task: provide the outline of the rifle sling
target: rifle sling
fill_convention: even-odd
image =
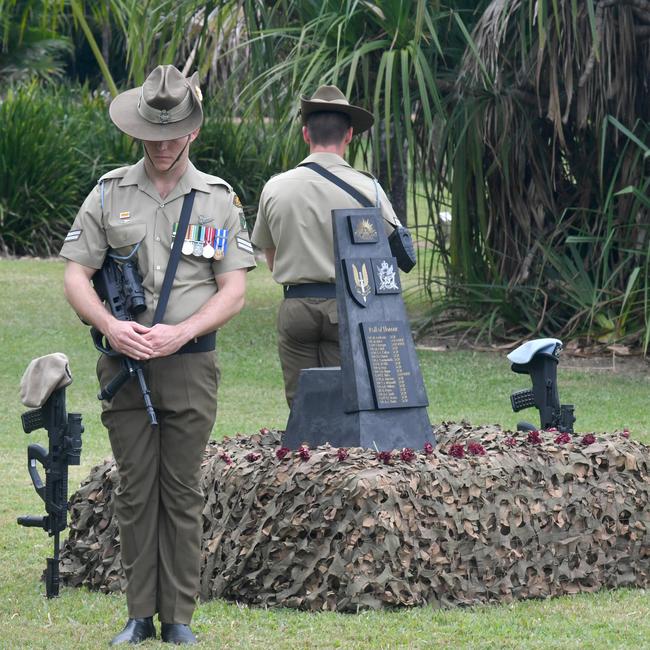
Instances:
[[[181,211],[180,219],[170,254],[158,303],[155,312],[152,325],[162,322],[168,302],[171,289],[180,257],[181,251],[192,210],[196,190],[192,189],[189,194],[185,195]]]

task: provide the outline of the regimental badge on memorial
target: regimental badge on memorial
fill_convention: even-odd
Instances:
[[[363,307],[367,307],[371,298],[374,293],[374,281],[370,259],[349,259],[343,261],[346,274],[346,281],[349,293],[356,303]]]
[[[373,215],[366,214],[364,215],[348,215],[352,243],[356,244],[370,244],[378,242],[378,237],[377,226]]]
[[[372,258],[372,266],[375,282],[375,292],[378,294],[392,294],[401,292],[401,284],[395,258],[391,257],[387,258]]]

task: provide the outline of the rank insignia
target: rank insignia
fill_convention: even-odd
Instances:
[[[396,258],[390,257],[388,258],[372,258],[372,266],[375,282],[375,292],[378,294],[393,294],[400,293],[401,289],[401,285],[399,275],[397,271]]]
[[[125,221],[125,220],[129,220],[131,215],[129,211],[123,211],[119,213],[119,219]]]
[[[351,236],[353,244],[369,244],[378,242],[378,235],[376,222],[374,216],[367,214],[363,215],[348,215]]]
[[[213,221],[213,217],[205,215],[199,215],[198,219],[199,223],[199,224],[204,225]]]
[[[253,247],[250,241],[244,237],[240,236],[236,236],[236,241],[237,247],[242,250],[251,254],[253,254]]]
[[[64,238],[64,243],[66,243],[76,241],[79,239],[82,233],[82,229],[78,229],[74,230],[70,230],[65,239]]]
[[[363,307],[367,307],[374,291],[371,259],[345,259],[343,263],[348,291],[356,303]]]

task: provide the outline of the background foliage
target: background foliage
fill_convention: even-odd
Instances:
[[[650,100],[650,49],[648,39],[650,4],[626,2],[514,2],[492,3],[479,20],[459,68],[458,80],[448,98],[449,110],[441,138],[436,198],[440,206],[451,200],[452,230],[448,248],[442,248],[445,273],[443,285],[452,304],[470,306],[485,315],[483,322],[489,333],[509,337],[534,334],[567,337],[586,334],[604,342],[618,341],[648,347],[648,308],[647,295],[649,202],[648,195]]]
[[[605,345],[616,342],[647,349],[650,340],[648,267],[650,75],[650,4],[645,0],[492,0],[470,1],[382,0],[187,0],[148,2],[137,0],[0,0],[0,159],[4,178],[0,183],[0,244],[6,253],[54,253],[78,203],[103,169],[134,160],[139,152],[106,123],[106,101],[121,88],[140,83],[156,63],[175,63],[187,73],[199,70],[204,81],[207,120],[194,154],[204,168],[233,182],[252,218],[264,179],[304,157],[297,121],[298,96],[311,94],[319,83],[337,83],[354,101],[373,110],[376,123],[371,135],[355,139],[350,158],[379,176],[401,218],[416,231],[423,254],[418,277],[431,305],[425,321],[439,334],[462,328],[484,338],[509,340],[538,335],[582,338]],[[61,177],[54,178],[47,161],[60,161]],[[29,104],[49,105],[31,114]],[[451,214],[451,228],[438,216]],[[46,114],[58,128],[47,129]]]

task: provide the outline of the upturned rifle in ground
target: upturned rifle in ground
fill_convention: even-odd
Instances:
[[[61,388],[54,391],[40,408],[25,412],[21,417],[25,434],[44,427],[48,432],[49,446],[48,450],[37,444],[29,444],[28,449],[28,470],[35,490],[44,502],[47,515],[43,516],[35,516],[31,515],[18,517],[17,521],[21,526],[42,528],[54,537],[54,550],[52,558],[47,558],[46,581],[46,594],[49,599],[59,595],[59,567],[60,533],[66,528],[68,507],[67,491],[68,487],[68,465],[79,465],[82,442],[81,437],[83,430],[81,413],[66,413],[65,388]],[[41,464],[45,471],[45,484],[38,472],[37,463]]]

